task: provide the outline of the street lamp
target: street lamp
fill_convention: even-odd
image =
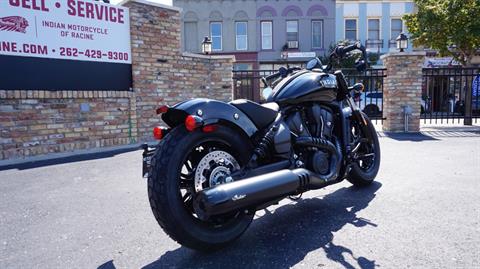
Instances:
[[[202,44],[202,53],[207,55],[211,53],[212,51],[212,44],[211,39],[207,36],[206,36],[203,41]]]
[[[397,48],[398,50],[399,48],[400,52],[404,52],[404,50],[408,48],[408,38],[404,33],[400,33],[400,34],[396,39]]]

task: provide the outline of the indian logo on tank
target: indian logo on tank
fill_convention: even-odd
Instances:
[[[11,31],[23,33],[26,33],[26,29],[29,25],[28,21],[24,18],[19,16],[8,16],[10,17],[6,17],[0,18],[0,31]]]

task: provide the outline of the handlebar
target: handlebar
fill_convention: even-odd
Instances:
[[[293,67],[289,68],[281,67],[278,72],[275,73],[266,77],[265,78],[266,81],[269,81],[280,78],[281,77],[285,77],[294,72],[299,70],[303,70],[299,67]]]
[[[280,72],[276,72],[278,73],[275,73],[264,78],[267,80],[268,81],[279,78],[281,76]]]
[[[330,58],[335,57],[341,58],[343,57],[348,53],[355,50],[360,50],[362,53],[362,58],[366,59],[366,50],[364,46],[359,42],[355,42],[357,43],[347,46],[337,46],[330,56]]]
[[[332,58],[343,58],[346,54],[355,50],[360,50],[362,53],[362,57],[354,64],[358,65],[367,66],[367,55],[365,47],[359,42],[355,42],[357,43],[347,46],[337,46],[330,55],[330,62],[327,66],[322,69],[327,73],[332,67]],[[262,78],[262,82],[268,87],[268,81],[276,80],[281,77],[283,78],[294,72],[302,69],[299,67],[293,67],[289,68],[281,67],[279,71],[266,77]]]

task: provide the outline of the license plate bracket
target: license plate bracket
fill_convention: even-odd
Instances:
[[[156,152],[156,147],[150,147],[146,144],[144,144],[143,146],[142,144],[143,151],[144,150],[142,154],[142,177],[144,178],[148,178],[150,171],[151,167],[151,163],[155,150]]]

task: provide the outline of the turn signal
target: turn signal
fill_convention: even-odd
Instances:
[[[185,120],[185,126],[187,130],[191,132],[195,130],[197,128],[201,126],[202,126],[203,122],[201,118],[197,116],[189,115],[188,115]]]
[[[156,113],[158,114],[162,114],[168,112],[169,107],[166,105],[164,105],[162,106],[158,108],[157,107]]]
[[[161,140],[163,137],[163,129],[159,126],[155,126],[157,127],[154,127],[153,131],[153,135],[156,140]]]

